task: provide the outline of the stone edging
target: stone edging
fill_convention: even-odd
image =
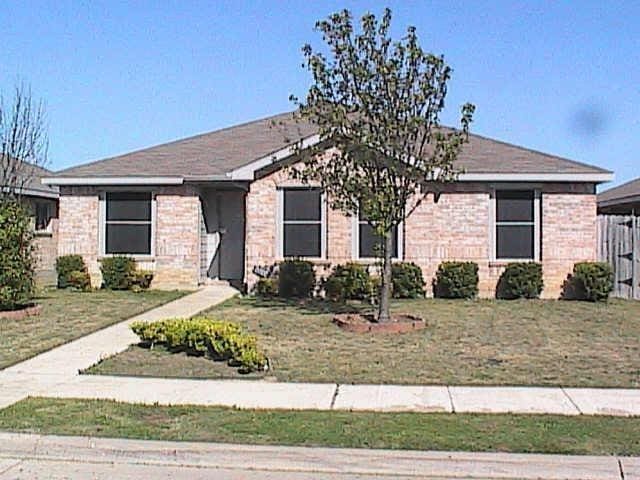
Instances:
[[[40,314],[42,310],[42,305],[33,305],[19,310],[9,311],[0,311],[0,319],[15,320],[19,320],[31,316],[35,316]]]

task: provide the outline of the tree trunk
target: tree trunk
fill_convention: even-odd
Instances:
[[[391,260],[393,245],[392,231],[388,231],[385,235],[383,251],[383,266],[381,280],[381,285],[379,297],[378,322],[382,323],[391,321],[390,312],[390,304],[392,281],[392,277]]]

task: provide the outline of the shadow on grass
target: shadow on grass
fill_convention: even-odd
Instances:
[[[253,307],[260,308],[267,308],[271,309],[278,308],[282,309],[287,308],[295,309],[299,313],[305,315],[327,314],[350,313],[369,313],[373,311],[375,307],[367,303],[354,301],[345,303],[335,302],[317,298],[298,299],[287,299],[276,297],[269,298],[259,297],[248,297],[245,301],[249,302]]]

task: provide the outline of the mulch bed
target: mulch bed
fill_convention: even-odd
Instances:
[[[31,316],[39,315],[41,313],[42,307],[41,305],[29,305],[31,306],[24,307],[18,310],[6,311],[0,311],[0,319],[19,320]]]
[[[356,333],[404,333],[424,329],[427,324],[422,318],[412,315],[405,314],[395,315],[391,315],[391,322],[377,323],[373,314],[368,314],[348,313],[350,314],[338,314],[333,317],[332,322],[345,331]]]

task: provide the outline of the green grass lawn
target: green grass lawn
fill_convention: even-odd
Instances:
[[[84,293],[67,290],[45,289],[34,301],[44,307],[39,315],[17,320],[0,319],[0,369],[31,357],[37,354],[138,314],[182,296],[186,292],[172,291],[158,291],[152,290],[136,293],[125,291],[114,291],[102,290]]]
[[[238,322],[257,335],[261,346],[269,357],[273,368],[269,375],[281,381],[360,383],[581,386],[620,387],[640,387],[640,302],[613,300],[607,304],[559,301],[506,301],[486,300],[468,301],[428,300],[395,301],[393,305],[395,311],[420,315],[428,321],[428,328],[422,331],[398,335],[375,335],[343,332],[331,323],[332,311],[367,307],[355,305],[340,308],[324,302],[290,303],[237,297],[206,312],[210,316]],[[154,352],[135,346],[123,353],[108,359],[90,369],[90,373],[107,374],[211,378],[238,377],[236,370],[206,359],[171,354],[158,347]]]
[[[190,406],[174,407],[146,406],[106,401],[29,398],[0,411],[0,430],[46,434],[98,436],[143,439],[364,448],[522,452],[610,455],[640,455],[640,418],[521,415],[321,412],[317,411],[262,411]]]

